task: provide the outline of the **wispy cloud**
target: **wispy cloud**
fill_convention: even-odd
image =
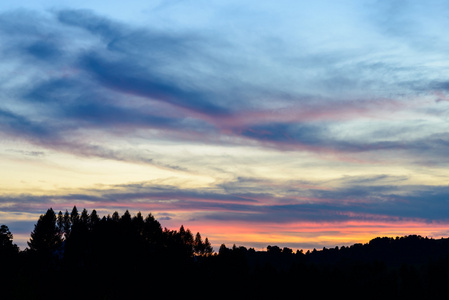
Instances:
[[[252,180],[248,186],[248,180],[240,180],[206,188],[192,189],[149,183],[124,184],[112,186],[108,189],[95,189],[85,190],[80,193],[66,193],[51,195],[4,195],[0,197],[3,211],[37,213],[46,207],[53,207],[57,209],[64,209],[75,204],[92,209],[129,209],[133,210],[140,209],[158,213],[171,213],[175,215],[179,212],[187,213],[195,219],[211,220],[280,223],[307,222],[378,221],[393,222],[409,220],[432,222],[447,221],[448,217],[444,209],[448,204],[449,186],[432,186],[388,185],[382,184],[388,176],[376,176],[359,180],[345,179],[346,185],[328,189],[324,187],[308,188],[302,183],[303,188],[293,189],[287,184],[266,183],[266,181]]]
[[[216,37],[185,32],[169,33],[126,25],[85,10],[62,10],[49,15],[33,15],[29,12],[15,12],[20,18],[14,18],[9,14],[3,14],[0,21],[5,25],[3,32],[7,47],[4,51],[14,53],[13,61],[24,63],[33,58],[40,62],[39,69],[48,70],[44,78],[31,77],[25,84],[14,84],[9,88],[17,95],[16,102],[7,101],[2,113],[3,124],[9,128],[3,131],[34,142],[42,138],[56,140],[52,145],[73,143],[66,138],[81,129],[97,128],[113,134],[119,134],[126,131],[128,135],[140,129],[150,129],[165,132],[161,136],[213,143],[217,141],[223,142],[222,136],[232,143],[239,139],[256,141],[261,146],[316,152],[355,152],[414,149],[418,143],[431,149],[435,143],[435,135],[417,139],[392,140],[389,134],[372,141],[368,135],[354,141],[347,135],[335,136],[341,124],[359,120],[372,120],[374,125],[392,112],[413,113],[415,107],[403,99],[373,98],[350,100],[331,99],[317,95],[306,97],[297,94],[294,90],[282,92],[255,84],[246,86],[245,90],[233,89],[223,90],[224,84],[230,87],[242,86],[238,77],[233,80],[219,76],[211,77],[209,69],[213,66],[215,74],[223,73],[223,68],[232,68],[227,59],[213,54],[214,45],[232,45]],[[30,120],[35,116],[16,113],[17,103],[42,112],[39,122]],[[207,80],[222,84],[220,89],[208,89]],[[271,108],[265,104],[277,100],[281,106],[277,108]],[[63,34],[66,29],[74,35],[72,39]],[[440,134],[436,147],[444,147]],[[22,17],[32,15],[25,24]],[[258,107],[247,103],[259,103]],[[65,71],[55,70],[62,66]],[[347,83],[339,82],[340,86]]]

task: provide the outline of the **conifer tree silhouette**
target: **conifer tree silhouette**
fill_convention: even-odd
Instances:
[[[197,232],[196,236],[195,234],[194,247],[194,251],[196,255],[203,255],[205,250],[205,245],[202,240],[201,236],[199,232]]]
[[[17,254],[19,251],[17,244],[13,244],[13,235],[10,231],[7,225],[1,225],[0,228],[0,257],[8,257],[8,256]]]
[[[36,223],[29,242],[28,243],[30,250],[41,254],[48,255],[53,253],[61,244],[61,236],[59,231],[56,225],[56,216],[52,208],[47,210],[46,215],[41,215],[37,223]]]
[[[204,255],[208,256],[213,254],[213,249],[210,242],[209,241],[207,237],[206,236],[204,243]]]

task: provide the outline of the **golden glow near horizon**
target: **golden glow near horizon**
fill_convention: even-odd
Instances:
[[[186,227],[198,227],[203,235],[207,233],[217,251],[220,244],[255,245],[255,249],[262,249],[269,245],[289,245],[293,248],[307,250],[315,247],[306,245],[324,245],[328,247],[368,241],[378,235],[424,234],[430,236],[436,232],[444,232],[444,225],[420,223],[374,223],[367,226],[363,223],[311,223],[303,222],[278,224],[267,222],[246,223],[242,221],[222,224],[205,220],[197,221],[190,211],[167,203],[181,201],[187,197],[173,195],[173,199],[155,194],[149,198],[137,198],[130,202],[119,203],[117,199],[109,203],[106,195],[103,200],[75,200],[58,200],[58,196],[81,194],[99,196],[103,193],[129,193],[127,185],[172,186],[179,189],[204,191],[217,188],[217,184],[225,184],[240,175],[244,178],[257,178],[258,182],[241,183],[233,193],[243,193],[250,189],[260,189],[262,193],[269,191],[273,196],[284,197],[282,189],[288,188],[300,191],[310,189],[332,190],[343,187],[347,179],[363,179],[368,172],[370,176],[389,176],[374,183],[381,186],[390,184],[395,180],[397,185],[408,185],[421,184],[438,186],[445,183],[447,172],[440,168],[426,168],[426,173],[420,173],[402,165],[392,166],[386,175],[384,165],[367,163],[361,165],[350,162],[331,161],[327,165],[317,154],[297,153],[281,153],[271,150],[243,147],[198,146],[185,144],[177,150],[164,151],[165,147],[152,147],[153,156],[165,158],[166,165],[180,165],[181,169],[174,169],[131,161],[122,161],[93,157],[81,157],[28,146],[23,149],[14,148],[10,145],[3,149],[0,161],[4,167],[0,171],[2,194],[19,200],[22,194],[34,196],[47,195],[55,199],[50,203],[31,203],[28,207],[35,207],[43,213],[50,205],[56,209],[70,209],[75,204],[80,208],[95,209],[104,216],[116,210],[123,212],[126,208],[133,212],[151,213],[162,218],[161,223],[175,230],[183,223]],[[0,216],[3,223],[21,221],[36,222],[40,213],[14,213],[3,212]],[[24,248],[29,235],[21,233],[15,235],[15,241]],[[276,203],[261,194],[254,205],[268,205]],[[315,201],[302,195],[294,201]],[[5,208],[14,204],[4,202],[0,205]],[[198,207],[199,211],[211,209]],[[165,220],[167,214],[171,219]]]

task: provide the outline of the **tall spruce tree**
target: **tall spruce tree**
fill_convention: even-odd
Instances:
[[[80,222],[84,224],[85,225],[87,225],[88,224],[89,216],[87,209],[84,208],[81,214],[80,218]]]
[[[210,242],[209,241],[207,237],[206,236],[204,243],[204,255],[208,256],[213,254],[213,249]]]
[[[35,227],[31,235],[30,241],[28,243],[30,250],[38,253],[45,254],[51,254],[60,246],[61,242],[61,235],[56,225],[56,216],[52,208],[47,210],[46,215],[41,215],[38,221],[35,225]]]
[[[202,238],[199,232],[198,231],[195,237],[194,244],[194,251],[196,255],[203,255],[205,250],[205,246],[202,240]]]
[[[151,213],[145,218],[145,219],[143,227],[143,236],[146,241],[150,244],[153,244],[162,243],[163,230],[162,229],[161,225],[154,217]]]
[[[99,223],[100,219],[95,209],[93,209],[89,217],[88,224],[89,230],[93,230],[98,223]]]
[[[57,220],[56,222],[57,228],[61,237],[62,238],[64,234],[64,217],[62,211],[59,211],[58,215],[57,216]]]
[[[19,251],[18,245],[14,244],[13,243],[13,235],[10,231],[8,227],[5,225],[1,225],[0,228],[0,257],[6,258],[7,257],[11,255],[17,254]]]
[[[63,217],[63,235],[62,237],[63,239],[67,239],[70,234],[71,228],[71,219],[69,214],[67,210],[66,210]]]
[[[71,223],[72,225],[76,225],[78,222],[80,217],[79,216],[78,210],[77,210],[76,206],[74,206],[71,212],[70,217]]]

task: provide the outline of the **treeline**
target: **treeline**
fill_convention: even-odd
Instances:
[[[69,259],[74,259],[80,264],[85,264],[84,259],[89,259],[85,254],[93,255],[97,250],[103,254],[115,249],[120,252],[140,249],[148,253],[164,251],[172,252],[177,256],[189,257],[193,255],[212,255],[212,248],[207,237],[204,242],[198,231],[194,237],[190,230],[181,226],[179,231],[174,230],[162,229],[161,224],[150,214],[144,218],[140,212],[133,218],[127,209],[121,217],[116,211],[111,215],[100,218],[95,209],[89,214],[85,208],[81,214],[75,205],[70,213],[66,210],[64,214],[60,211],[57,216],[51,207],[45,214],[41,215],[35,226],[28,243],[29,251],[41,256],[59,256]]]
[[[96,296],[105,299],[114,299],[133,293],[142,286],[161,287],[176,276],[189,277],[193,262],[199,257],[207,257],[214,253],[207,236],[204,240],[199,232],[195,234],[181,226],[179,230],[164,229],[151,213],[144,218],[140,212],[133,216],[127,211],[121,217],[116,211],[111,215],[100,217],[94,209],[90,214],[85,208],[80,214],[76,206],[70,211],[55,213],[51,208],[44,214],[40,216],[31,234],[28,247],[21,252],[13,242],[11,233],[6,225],[1,225],[0,238],[0,256],[2,260],[0,278],[3,291],[2,299],[54,299],[58,292],[64,292],[63,286],[74,285],[80,288],[89,288],[92,294],[81,297],[90,299]],[[80,298],[78,296],[65,293],[63,298]]]
[[[301,250],[294,252],[288,248],[282,248],[275,246],[268,246],[266,251],[257,251],[240,246],[229,248],[225,246],[220,247],[218,260],[220,266],[214,269],[226,274],[225,277],[237,279],[232,283],[237,286],[242,282],[246,282],[251,289],[246,293],[249,297],[254,290],[261,297],[276,293],[293,298],[303,298],[307,296],[321,299],[339,296],[348,299],[380,299],[384,298],[407,299],[449,299],[449,239],[433,239],[416,235],[401,237],[380,237],[373,239],[367,243],[333,248],[314,249],[305,253]],[[245,284],[242,284],[242,291],[245,291]]]
[[[0,226],[0,256],[2,260],[0,278],[3,299],[108,299],[135,298],[150,299],[158,295],[170,298],[199,297],[210,297],[223,294],[238,298],[259,298],[280,297],[299,298],[312,297],[319,298],[343,296],[347,299],[374,299],[383,298],[414,299],[449,298],[449,239],[432,239],[414,235],[394,238],[386,237],[375,238],[368,243],[303,252],[269,245],[265,252],[234,245],[229,248],[223,244],[215,254],[207,238],[203,240],[199,232],[195,235],[182,226],[177,230],[163,229],[158,221],[150,214],[144,218],[139,212],[135,217],[126,212],[121,217],[118,213],[100,218],[94,209],[90,214],[85,209],[79,214],[75,206],[70,212],[56,214],[50,209],[37,221],[26,250],[20,251],[13,243],[13,236],[5,225]]]

